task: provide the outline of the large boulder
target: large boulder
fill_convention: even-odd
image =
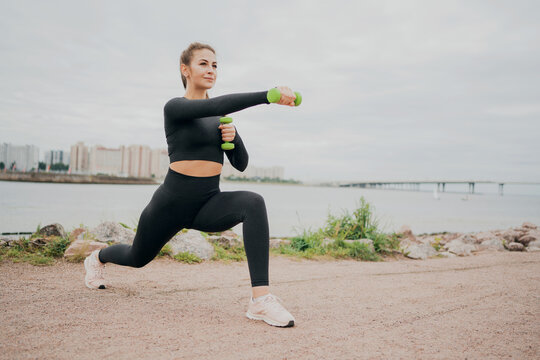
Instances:
[[[471,244],[466,244],[459,240],[460,239],[455,239],[450,242],[444,245],[444,247],[446,250],[459,256],[467,256],[472,254],[470,253],[477,250],[477,249],[475,245]]]
[[[505,251],[505,248],[503,244],[503,240],[499,238],[495,237],[492,237],[494,238],[484,240],[478,245],[479,249],[480,250],[490,250]]]
[[[511,251],[523,251],[525,247],[523,244],[516,242],[510,242],[507,246],[507,248]]]
[[[52,236],[58,236],[62,238],[68,237],[62,225],[58,223],[52,223],[54,224],[47,225],[41,228],[38,232],[39,234],[47,237]]]
[[[432,245],[424,243],[418,244],[410,244],[405,246],[402,250],[405,255],[406,256],[413,259],[426,259],[437,254],[437,252]]]
[[[181,252],[188,252],[197,256],[202,259],[206,260],[211,259],[215,252],[214,248],[204,237],[199,231],[192,229],[184,229],[175,235],[168,243],[172,251],[173,256]]]
[[[106,221],[101,223],[90,231],[93,237],[96,241],[105,242],[105,243],[111,241],[117,243],[132,245],[135,235],[134,231],[123,226],[116,222]]]

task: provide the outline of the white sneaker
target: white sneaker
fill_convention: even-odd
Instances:
[[[92,252],[84,261],[84,266],[86,270],[85,281],[86,286],[91,289],[106,289],[104,282],[103,271],[105,265],[99,261],[98,256],[99,249]]]
[[[262,299],[255,301],[251,297],[246,315],[247,317],[254,320],[262,320],[271,325],[281,327],[290,327],[294,326],[295,319],[282,305],[283,301],[278,297],[272,294],[268,294]]]

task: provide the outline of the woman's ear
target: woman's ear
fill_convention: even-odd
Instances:
[[[180,67],[181,73],[184,77],[188,77],[185,75],[188,74],[188,70],[186,65],[185,64],[181,64]]]

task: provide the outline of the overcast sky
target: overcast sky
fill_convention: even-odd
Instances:
[[[72,1],[0,1],[0,141],[18,145],[35,144],[43,151],[54,149],[68,150],[76,141],[113,147],[142,143],[154,148],[166,148],[163,120],[163,105],[171,98],[185,95],[178,68],[179,55],[193,40],[210,44],[217,51],[218,79],[210,97],[237,92],[262,91],[281,84],[303,93],[303,104],[297,108],[263,104],[230,115],[250,154],[250,165],[285,167],[285,177],[307,181],[468,179],[506,181],[540,181],[540,3],[536,1],[298,1]]]

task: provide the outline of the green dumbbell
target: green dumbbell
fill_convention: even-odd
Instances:
[[[221,148],[224,150],[231,150],[235,148],[235,145],[226,141],[227,142],[222,143]],[[230,117],[221,117],[220,119],[220,123],[223,124],[227,124],[232,122],[234,120]]]
[[[281,96],[281,91],[277,88],[273,88],[269,90],[267,94],[267,98],[270,103],[276,103],[280,100]],[[296,107],[300,105],[302,101],[302,97],[300,93],[298,92],[293,93],[297,96],[296,97],[294,102]]]

